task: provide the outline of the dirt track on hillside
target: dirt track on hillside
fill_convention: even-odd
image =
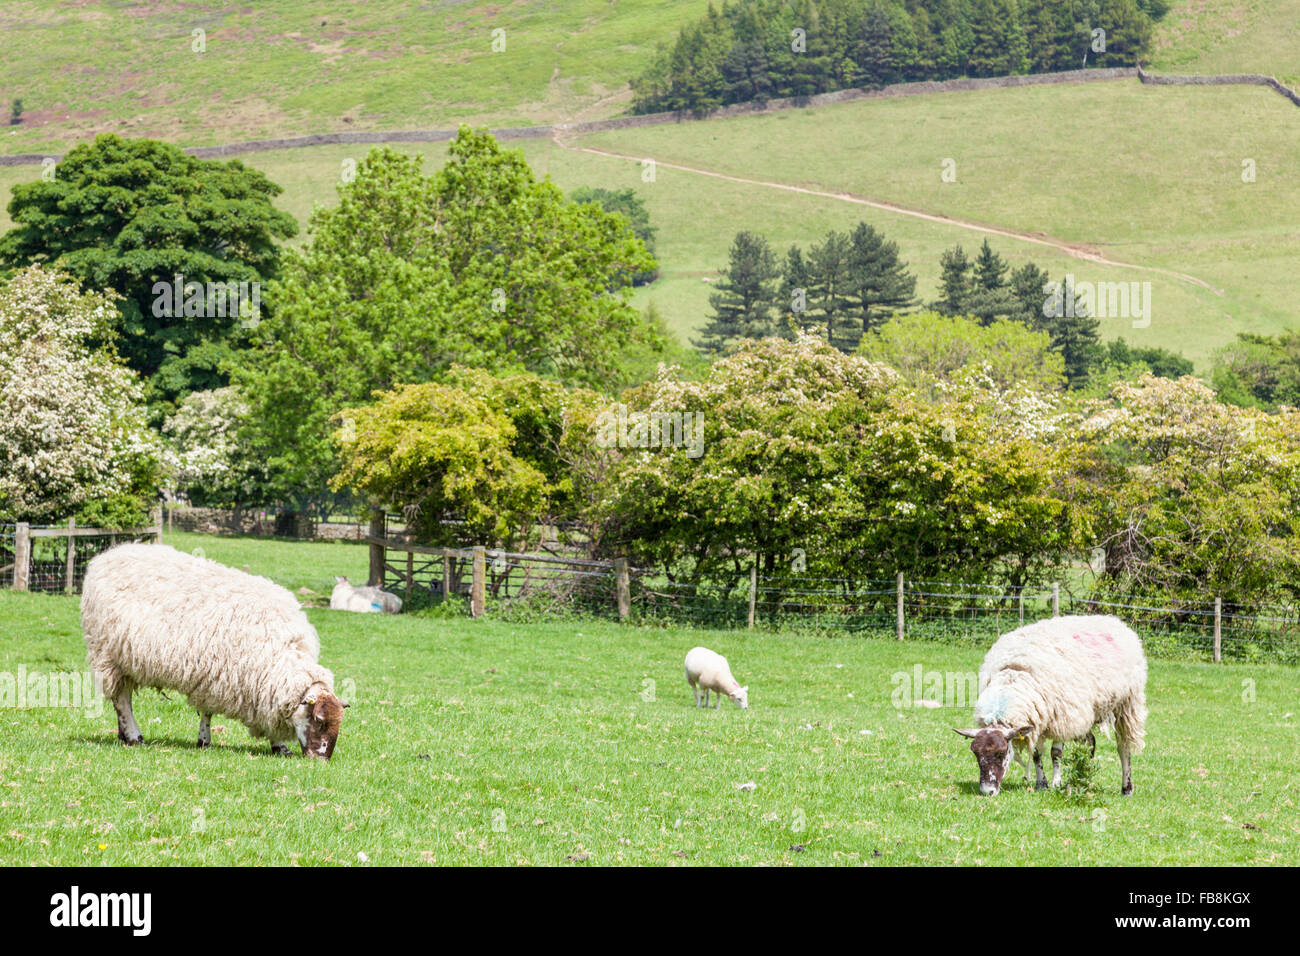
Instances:
[[[708,169],[677,164],[655,159],[656,166],[719,179],[740,184],[780,190],[864,206],[890,213],[910,217],[990,235],[994,235],[1048,247],[1075,258],[1117,268],[1145,271],[1161,274],[1202,287],[1219,296],[1225,293],[1204,280],[1188,274],[1161,268],[1117,261],[1085,246],[1036,233],[1028,233],[982,224],[837,191],[829,191],[784,183],[735,176]],[[640,163],[649,157],[632,156],[574,144],[566,141],[562,132],[557,131],[552,139],[560,148],[583,152],[608,158]]]

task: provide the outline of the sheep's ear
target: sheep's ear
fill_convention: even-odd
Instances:
[[[979,729],[962,729],[954,728],[954,732],[965,737],[972,738],[976,737],[979,733]]]
[[[308,706],[314,706],[316,699],[313,697],[307,697],[302,700],[301,704]]]
[[[346,709],[350,706],[350,702],[342,701],[341,704],[342,708]]]
[[[1012,732],[1009,736],[1009,739],[1015,739],[1027,737],[1028,734],[1033,731],[1033,726],[1026,726]]]

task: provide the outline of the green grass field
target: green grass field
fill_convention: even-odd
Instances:
[[[283,864],[947,864],[1300,864],[1300,818],[1295,813],[1296,671],[1284,667],[1150,663],[1148,749],[1134,760],[1137,795],[1121,799],[1115,746],[1102,737],[1088,793],[1033,793],[1014,776],[996,799],[978,796],[974,758],[950,728],[969,723],[971,701],[937,708],[895,706],[913,671],[955,673],[977,670],[982,650],[929,644],[756,633],[651,629],[575,620],[526,624],[419,616],[367,616],[310,611],[339,690],[352,701],[333,761],[275,758],[236,721],[217,718],[212,750],[194,748],[197,720],[183,700],[146,690],[135,699],[147,746],[130,750],[117,743],[111,707],[89,699],[78,708],[0,708],[0,864]],[[84,670],[76,598],[0,592],[0,676]],[[172,544],[275,577],[291,587],[327,582],[365,557],[362,548],[175,535]],[[685,651],[701,642],[726,654],[751,693],[751,709],[696,710],[680,668]]]

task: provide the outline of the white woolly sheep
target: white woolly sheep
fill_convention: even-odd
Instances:
[[[708,707],[709,691],[715,691],[715,707],[719,706],[724,693],[742,710],[748,707],[747,686],[740,686],[731,673],[727,660],[715,652],[704,647],[695,647],[685,657],[685,673],[694,695],[697,707]]]
[[[210,717],[216,712],[241,720],[255,736],[270,739],[273,754],[289,754],[287,742],[297,738],[305,755],[329,759],[336,743],[345,704],[335,696],[332,672],[318,665],[319,638],[291,593],[268,580],[160,545],[125,544],[92,558],[86,570],[82,600],[82,625],[90,663],[97,685],[117,710],[119,739],[131,746],[144,741],[133,715],[132,694],[138,688],[174,689],[185,695],[200,717],[198,747],[211,746]]]
[[[346,577],[336,577],[336,585],[331,593],[330,608],[336,610],[342,610],[365,613],[399,613],[402,606],[402,599],[375,586],[352,586]]]
[[[1052,740],[1053,787],[1061,786],[1060,765],[1064,741],[1090,741],[1095,755],[1094,726],[1114,725],[1121,762],[1123,795],[1133,793],[1130,760],[1144,745],[1146,662],[1139,637],[1120,620],[1109,616],[1067,616],[1041,620],[1001,636],[988,652],[979,672],[980,693],[975,708],[976,728],[956,731],[973,739],[971,746],[980,766],[980,791],[995,796],[1013,757],[1028,769],[1026,754],[1032,755],[1036,771],[1036,789],[1047,789],[1042,764],[1042,741]]]

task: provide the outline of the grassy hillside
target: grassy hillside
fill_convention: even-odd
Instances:
[[[0,5],[0,35],[5,38],[0,67],[0,103],[21,96],[28,112],[23,125],[7,132],[0,153],[52,150],[100,131],[114,131],[196,145],[333,130],[453,127],[459,119],[502,125],[529,125],[620,112],[629,76],[640,70],[657,45],[707,9],[706,0],[659,3],[654,0],[520,0],[507,6],[451,0],[420,4],[380,0],[343,4],[296,0],[266,0],[253,5],[220,0],[197,7],[146,0],[68,4],[49,0],[17,0]],[[193,51],[193,30],[204,30],[205,52]],[[504,29],[504,50],[493,52],[493,30]]]
[[[708,0],[659,3],[654,0],[520,0],[507,6],[459,0],[414,4],[382,0],[342,5],[311,0],[269,0],[253,5],[220,0],[197,7],[149,0],[102,0],[72,4],[48,0],[12,0],[0,6],[0,33],[6,40],[0,64],[0,106],[20,96],[28,110],[23,125],[6,131],[1,153],[56,151],[102,130],[158,137],[192,146],[338,129],[451,128],[459,119],[498,125],[527,125],[618,114],[629,104],[628,79],[643,68],[659,42],[670,42],[682,25],[700,17]],[[1154,68],[1198,72],[1266,72],[1300,80],[1300,0],[1178,0],[1158,29]],[[504,29],[505,50],[493,52],[493,30]],[[203,30],[204,52],[193,50],[195,30]]]
[[[1295,87],[1300,83],[1300,0],[1175,0],[1170,11],[1157,27],[1155,56],[1152,64],[1155,69],[1170,72],[1218,73],[1258,72],[1274,75]]]
[[[1046,87],[861,102],[805,111],[594,134],[571,144],[754,179],[868,198],[988,226],[1051,237],[1143,270],[1087,262],[1040,244],[994,235],[989,241],[1014,265],[1033,260],[1060,277],[1068,272],[1085,281],[1151,281],[1152,322],[1142,330],[1123,317],[1103,320],[1103,332],[1137,344],[1169,346],[1200,362],[1239,331],[1274,331],[1297,323],[1292,263],[1300,252],[1300,195],[1291,186],[1300,176],[1300,158],[1291,147],[1300,112],[1266,91],[1249,88],[1185,89],[1116,82],[1083,87]],[[985,234],[942,221],[929,221],[831,198],[718,179],[660,166],[653,182],[643,182],[640,163],[562,148],[547,139],[519,142],[534,169],[569,191],[583,185],[635,188],[645,199],[655,225],[663,279],[636,293],[639,306],[654,300],[680,338],[687,339],[704,322],[713,278],[737,229],[761,231],[781,250],[865,220],[895,239],[919,279],[919,295],[935,298],[941,251],[958,241],[973,251]],[[287,189],[278,204],[304,222],[315,204],[333,204],[345,159],[361,159],[369,147],[334,146],[246,155],[242,160],[261,169]],[[396,144],[394,148],[424,154],[430,171],[442,162],[443,144]],[[39,167],[0,168],[0,187],[39,177]],[[945,157],[957,161],[957,183],[942,183],[939,170]],[[1257,182],[1242,183],[1240,162],[1245,156],[1256,160]],[[1157,270],[1185,273],[1206,282],[1223,295]],[[1028,128],[1025,116],[1053,118]]]

